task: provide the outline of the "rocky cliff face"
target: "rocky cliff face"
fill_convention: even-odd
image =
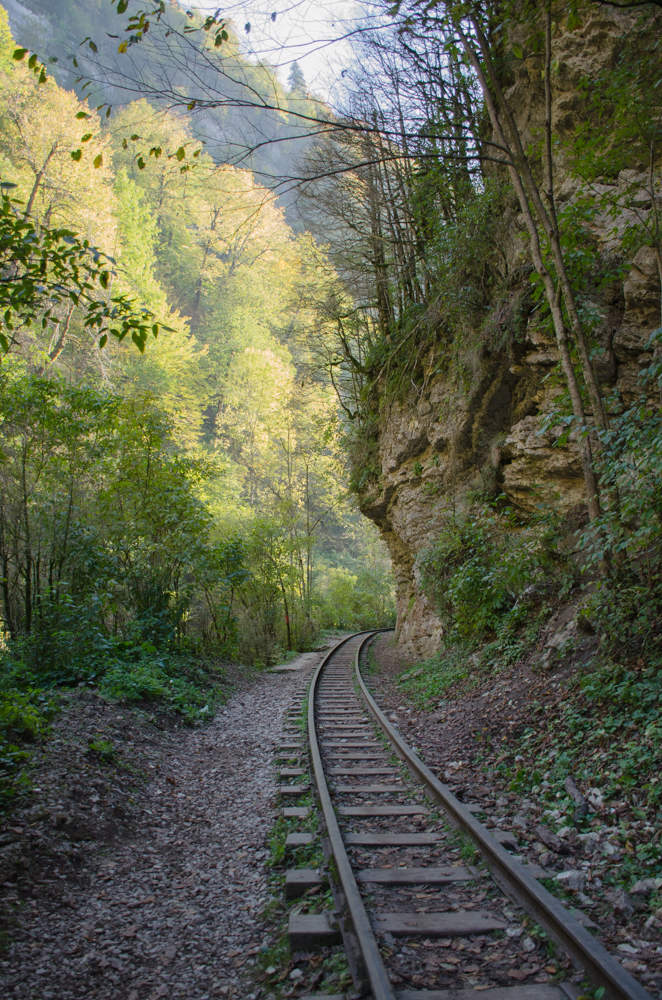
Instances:
[[[563,512],[582,511],[584,496],[580,463],[573,442],[558,446],[561,427],[542,431],[543,417],[552,411],[562,387],[550,376],[558,362],[555,344],[532,304],[526,305],[525,279],[511,292],[525,303],[519,310],[518,333],[512,332],[503,348],[484,343],[465,363],[462,375],[439,364],[439,355],[432,347],[421,386],[399,401],[382,400],[377,441],[379,480],[364,489],[360,499],[363,512],[378,525],[392,555],[397,587],[398,641],[403,654],[413,658],[431,655],[439,646],[443,626],[419,586],[417,564],[421,553],[433,542],[443,517],[453,505],[464,506],[471,491],[490,489],[506,494],[510,502],[525,513],[549,505]],[[601,316],[599,339],[602,349],[598,373],[605,389],[617,389],[626,403],[638,390],[638,377],[651,331],[660,325],[660,277],[654,249],[643,247],[630,262],[625,274],[594,294],[592,303]],[[555,41],[558,70],[555,77],[554,116],[558,137],[574,126],[579,107],[580,80],[614,64],[625,31],[634,31],[635,16],[595,4],[579,30],[564,34]],[[543,114],[539,59],[524,60],[510,83],[510,96],[525,138],[534,135]],[[632,214],[651,212],[650,179],[641,163],[604,182],[603,193],[622,192]],[[592,238],[602,255],[620,253],[620,234],[628,218],[599,215],[591,221]],[[508,254],[510,270],[515,273],[526,259],[521,221],[514,217]],[[563,203],[574,198],[578,183],[561,171],[559,197]]]

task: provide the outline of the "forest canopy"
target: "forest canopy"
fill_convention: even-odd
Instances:
[[[6,13],[0,8],[0,147],[3,358],[0,364],[0,535],[3,698],[49,685],[89,683],[116,697],[163,698],[192,717],[209,703],[202,676],[227,658],[268,665],[285,650],[311,647],[322,629],[386,622],[392,613],[387,560],[373,528],[354,511],[348,497],[336,398],[316,349],[329,325],[327,301],[342,293],[322,245],[292,229],[281,206],[248,168],[217,162],[200,143],[190,117],[157,109],[145,99],[133,100],[107,116],[36,68],[11,38]],[[338,599],[358,584],[361,600]],[[89,12],[77,5],[83,33]]]

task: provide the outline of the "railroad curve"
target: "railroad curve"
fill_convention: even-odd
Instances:
[[[340,641],[326,655],[313,676],[308,694],[308,745],[313,782],[326,830],[324,844],[331,871],[338,921],[325,914],[292,914],[289,935],[294,948],[335,938],[340,930],[359,995],[380,1000],[556,1000],[582,995],[570,977],[559,983],[546,955],[544,939],[527,920],[536,920],[605,998],[617,1000],[652,1000],[648,993],[535,877],[503,848],[469,810],[429,770],[382,713],[361,677],[360,658],[377,632],[355,634]],[[294,868],[286,874],[290,895],[298,895],[319,882],[320,872]],[[311,833],[290,834],[288,848],[309,842]],[[475,849],[484,864],[466,861]],[[304,1000],[343,1000],[320,994]],[[302,770],[284,770],[281,777],[296,777]],[[283,810],[291,817],[297,817],[297,806]]]

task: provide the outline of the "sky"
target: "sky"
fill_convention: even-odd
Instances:
[[[286,83],[292,63],[297,60],[303,72],[310,91],[333,104],[340,96],[342,89],[341,71],[352,61],[351,46],[346,36],[357,28],[365,16],[365,11],[357,0],[267,0],[266,4],[248,0],[237,0],[220,8],[222,16],[234,22],[244,39],[246,52],[266,61],[275,66],[282,81]],[[212,13],[219,9],[218,0],[198,0],[192,5],[199,10]],[[245,24],[250,24],[250,32],[242,31]]]

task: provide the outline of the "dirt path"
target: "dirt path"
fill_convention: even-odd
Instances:
[[[63,787],[44,789],[46,805],[12,820],[14,833],[38,839],[48,836],[48,822],[54,827],[54,843],[34,852],[33,872],[15,865],[15,875],[1,885],[6,902],[13,904],[8,948],[0,953],[0,993],[9,1000],[209,1000],[216,997],[243,1000],[258,996],[248,984],[251,965],[265,940],[261,916],[267,897],[267,833],[273,821],[275,787],[273,751],[284,713],[320,658],[320,653],[301,660],[300,669],[263,676],[248,690],[234,696],[208,728],[151,735],[138,750],[139,761],[153,777],[142,783],[129,831],[110,837],[105,825],[78,838],[66,811],[82,793],[55,764],[51,779],[45,763],[41,773],[42,784],[63,782]],[[75,731],[76,705],[60,719],[49,754],[75,752],[77,743],[84,748],[86,729]],[[112,781],[105,792],[83,787],[82,796],[112,798]],[[117,726],[123,713],[110,709]],[[42,863],[48,846],[51,864]]]

